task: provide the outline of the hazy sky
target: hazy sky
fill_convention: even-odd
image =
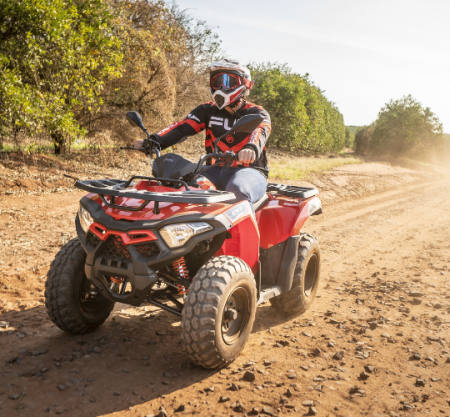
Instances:
[[[226,0],[176,0],[182,9],[188,9],[193,16],[215,26],[229,57],[235,57],[243,61],[287,63],[296,73],[310,73],[310,79],[324,91],[328,99],[335,102],[342,114],[346,125],[362,125],[371,123],[377,116],[378,111],[387,101],[411,94],[425,106],[430,107],[443,123],[445,132],[450,132],[450,0],[248,0],[244,1]]]

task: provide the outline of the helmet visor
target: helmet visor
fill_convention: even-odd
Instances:
[[[236,75],[232,74],[223,73],[219,73],[210,78],[210,87],[216,90],[222,88],[226,90],[233,89],[239,86],[244,84],[242,78]]]

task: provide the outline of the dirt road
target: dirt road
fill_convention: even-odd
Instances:
[[[18,197],[5,198],[3,205],[25,212],[10,229],[23,229],[25,242],[32,237],[24,227],[32,219],[33,230],[53,231],[53,248],[39,242],[47,250],[30,249],[21,253],[28,264],[18,261],[17,252],[8,252],[9,259],[3,260],[1,332],[0,337],[0,416],[41,416],[58,414],[87,417],[105,415],[130,416],[165,415],[240,416],[246,415],[391,416],[450,416],[450,226],[450,179],[411,176],[410,181],[391,181],[388,191],[381,192],[382,186],[363,193],[351,185],[352,169],[346,167],[336,181],[350,182],[346,192],[337,193],[332,190],[333,177],[320,177],[316,182],[323,188],[324,214],[311,219],[304,230],[315,235],[321,244],[323,265],[321,289],[312,309],[299,317],[277,316],[268,303],[258,307],[256,323],[251,339],[243,353],[229,368],[219,371],[208,371],[192,366],[181,349],[178,318],[151,307],[129,308],[121,305],[100,329],[89,335],[75,336],[66,335],[52,325],[41,302],[44,275],[49,261],[62,242],[71,237],[66,224],[76,211],[79,193],[51,194],[49,198],[29,196],[25,205]],[[29,209],[37,206],[48,213],[39,220]],[[254,382],[248,382],[243,376],[248,371],[255,375]],[[381,184],[362,179],[360,183]],[[342,193],[351,198],[338,198]]]

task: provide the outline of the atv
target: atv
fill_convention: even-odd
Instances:
[[[108,318],[116,302],[137,306],[149,303],[181,317],[181,337],[186,353],[194,363],[205,368],[214,369],[226,366],[240,354],[251,334],[257,305],[269,301],[276,310],[290,315],[303,313],[311,306],[319,286],[320,272],[320,249],[317,240],[310,234],[302,233],[301,229],[308,217],[322,212],[317,189],[269,183],[264,197],[252,205],[248,200],[232,204],[226,202],[235,198],[234,194],[216,189],[201,173],[215,164],[230,166],[237,157],[233,152],[219,153],[216,139],[214,153],[202,156],[197,164],[173,153],[160,154],[157,143],[151,140],[138,113],[128,111],[127,116],[130,123],[143,129],[147,134],[142,151],[148,156],[155,155],[152,167],[152,176],[134,176],[127,180],[107,179],[77,181],[75,186],[89,193],[81,199],[75,223],[78,237],[64,245],[51,264],[46,283],[45,302],[49,316],[55,325],[68,333],[81,334],[94,331]],[[261,115],[246,115],[237,121],[227,134],[238,132],[252,132],[262,121]]]

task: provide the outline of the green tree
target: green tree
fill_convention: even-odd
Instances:
[[[346,127],[346,131],[345,146],[351,148],[355,149],[355,135],[357,131],[361,128],[361,126],[347,125]]]
[[[363,126],[358,128],[356,132],[354,141],[355,151],[359,154],[364,154],[369,151],[369,147],[373,132],[373,125]]]
[[[354,126],[346,126],[345,131],[345,147],[354,149],[355,145],[355,134],[357,130]]]
[[[408,155],[415,155],[427,153],[441,147],[443,143],[443,128],[439,120],[428,107],[424,107],[410,95],[407,95],[398,100],[391,100],[381,109],[375,122],[372,136],[370,141],[369,148],[370,152],[374,154],[383,154],[395,156]]]
[[[345,128],[342,117],[335,105],[327,100],[322,91],[309,80],[308,73],[304,76],[295,73],[285,64],[267,63],[265,64],[252,64],[250,67],[255,85],[250,94],[250,100],[263,106],[270,114],[272,121],[272,132],[270,142],[279,147],[286,146],[295,149],[300,149],[314,153],[338,151],[344,146],[345,136]]]
[[[77,121],[77,114],[85,108],[94,111],[102,104],[100,93],[106,80],[121,76],[120,68],[122,57],[119,39],[112,33],[113,17],[106,3],[100,0],[2,0],[0,7],[0,125],[12,125],[13,129],[25,128],[31,131],[44,128],[55,137],[61,138],[63,134],[73,136],[82,133]]]
[[[345,146],[347,147],[351,147],[352,142],[351,138],[352,139],[350,130],[346,127],[345,130]]]
[[[250,66],[252,74],[252,78],[255,84],[251,92],[250,100],[263,106],[270,114],[272,121],[272,129],[271,140],[277,147],[286,146],[293,148],[299,147],[306,141],[306,132],[309,121],[305,106],[305,98],[304,91],[305,83],[302,77],[292,74],[287,65],[268,64],[254,64]]]

